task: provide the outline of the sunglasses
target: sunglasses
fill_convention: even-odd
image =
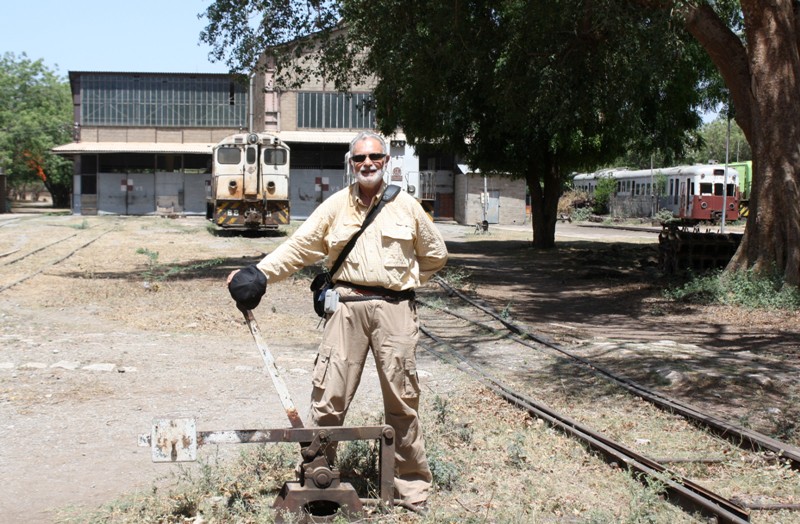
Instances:
[[[353,162],[360,163],[365,161],[368,156],[371,161],[378,161],[382,160],[387,156],[383,153],[372,153],[367,155],[365,154],[353,155],[351,158]]]

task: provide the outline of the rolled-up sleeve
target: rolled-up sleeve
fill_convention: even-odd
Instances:
[[[420,211],[417,218],[417,230],[415,250],[419,267],[419,278],[421,283],[426,283],[435,273],[443,268],[447,262],[448,254],[445,242],[440,232],[433,222],[431,221],[420,207]]]
[[[287,278],[304,267],[313,265],[324,258],[327,254],[325,238],[332,221],[332,207],[327,200],[315,210],[312,214],[297,230],[294,234],[259,262],[257,266],[267,277],[270,283],[278,282]]]

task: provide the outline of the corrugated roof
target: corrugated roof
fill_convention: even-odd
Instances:
[[[280,132],[271,132],[279,137],[282,141],[290,143],[294,142],[301,143],[332,143],[349,144],[356,136],[361,131],[282,131]],[[398,133],[390,137],[384,137],[387,141],[394,140],[405,140],[405,135],[402,133]]]
[[[57,154],[80,154],[103,153],[185,153],[210,154],[215,144],[211,143],[180,143],[158,142],[73,142],[55,147],[51,150]]]
[[[57,154],[125,153],[204,153],[211,154],[213,147],[217,144],[211,143],[183,143],[155,142],[73,142],[55,147],[51,150]],[[348,144],[356,137],[358,131],[280,131],[282,132],[270,132],[277,136],[283,141],[289,143],[325,143]],[[405,140],[405,134],[399,133],[391,137],[387,137],[386,140]]]
[[[290,143],[294,142],[303,143],[334,143],[349,144],[358,133],[354,132],[304,131],[283,131],[275,133],[282,141]]]

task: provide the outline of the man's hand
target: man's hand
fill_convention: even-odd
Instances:
[[[228,276],[226,281],[229,292],[240,310],[251,310],[256,308],[266,291],[267,280],[265,275],[258,269],[256,265],[251,265],[242,269],[232,271]]]

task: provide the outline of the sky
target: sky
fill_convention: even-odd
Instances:
[[[18,56],[24,52],[32,60],[41,59],[48,68],[66,78],[69,71],[209,73],[227,73],[227,67],[221,62],[213,63],[208,59],[209,47],[200,43],[199,34],[206,25],[206,19],[197,19],[197,14],[204,11],[213,0],[137,0],[122,2],[111,0],[16,0],[4,2],[0,16],[0,54],[11,52]]]

